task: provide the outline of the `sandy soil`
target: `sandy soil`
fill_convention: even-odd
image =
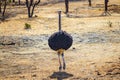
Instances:
[[[12,15],[5,21],[0,23],[0,80],[64,80],[62,79],[69,80],[120,80],[120,24],[120,18],[119,7],[120,1],[118,0],[113,0],[109,2],[110,8],[109,6],[109,11],[111,14],[111,16],[100,16],[103,12],[103,2],[99,0],[97,0],[97,2],[94,0],[93,3],[93,7],[88,7],[86,1],[76,2],[70,2],[71,7],[70,8],[69,18],[64,13],[64,3],[50,4],[42,6],[38,6],[35,11],[35,15],[39,16],[31,19],[28,19],[26,14],[26,10],[25,6],[16,6],[18,7],[9,6],[10,12],[8,9],[7,12]],[[65,71],[61,72],[58,71],[59,64],[58,63],[58,57],[56,53],[57,52],[52,51],[47,44],[47,40],[51,34],[57,31],[58,29],[58,17],[57,10],[61,10],[60,9],[63,11],[62,16],[62,29],[66,31],[72,35],[74,40],[74,42],[72,46],[69,50],[65,51],[65,57],[67,65],[67,69]],[[24,29],[25,23],[27,23],[31,25],[31,29],[27,30]],[[118,5],[116,6],[112,5],[114,4]],[[77,13],[76,9],[78,9]]]

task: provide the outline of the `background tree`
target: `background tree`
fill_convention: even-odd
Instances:
[[[104,0],[105,8],[105,12],[109,11],[108,10],[108,4],[109,0]]]
[[[40,0],[34,2],[34,0],[26,0],[26,6],[28,10],[28,16],[29,18],[33,17],[34,11],[34,10],[37,4],[38,5],[40,2]]]
[[[1,10],[2,8],[2,1],[0,0],[0,13],[3,11]]]
[[[18,0],[18,4],[20,5],[21,1],[22,0]],[[13,3],[15,3],[16,0],[12,0]],[[11,0],[10,0],[10,1],[11,1]]]
[[[91,0],[88,0],[90,8],[92,5]]]
[[[65,0],[65,9],[66,9],[65,13],[67,14],[69,11],[69,0]]]
[[[7,4],[7,0],[0,0],[0,10],[1,16],[1,20],[4,20],[5,18],[5,13]],[[2,7],[3,5],[3,9]]]
[[[16,0],[11,1],[14,3],[15,1]]]
[[[21,4],[21,0],[18,0],[19,6]]]
[[[108,4],[109,0],[104,0],[104,13],[103,11],[102,15],[111,15],[108,11]]]

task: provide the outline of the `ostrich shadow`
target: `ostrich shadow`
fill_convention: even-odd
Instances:
[[[74,77],[72,76],[74,75],[66,72],[55,72],[50,76],[48,76],[52,79],[57,78],[57,80],[62,80],[70,77]]]

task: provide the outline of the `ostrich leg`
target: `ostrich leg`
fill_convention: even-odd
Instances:
[[[60,58],[60,53],[58,52],[59,64],[60,64],[59,69],[60,72],[62,68],[62,66]]]
[[[62,57],[63,63],[63,69],[65,70],[66,69],[66,65],[64,57],[64,53],[62,53]]]

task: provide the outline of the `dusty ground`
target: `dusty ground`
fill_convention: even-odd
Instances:
[[[119,7],[120,1],[118,0],[113,0],[109,2],[110,8],[109,6],[109,11],[111,14],[111,16],[100,16],[103,12],[103,2],[99,0],[94,0],[93,3],[93,7],[89,7],[87,6],[87,2],[84,1],[80,2],[70,2],[71,7],[70,8],[70,15],[68,18],[63,12],[62,15],[62,29],[66,31],[72,35],[74,40],[74,42],[71,48],[65,52],[65,57],[67,65],[67,69],[66,70],[62,72],[58,72],[58,66],[59,66],[57,57],[56,52],[52,51],[47,44],[47,40],[51,34],[57,31],[58,29],[58,17],[57,10],[61,9],[64,13],[64,3],[50,4],[42,6],[37,7],[35,13],[38,17],[30,19],[27,18],[25,6],[19,6],[15,7],[9,6],[10,12],[8,9],[7,12],[12,15],[6,21],[2,22],[0,22],[0,80],[63,80],[61,79],[70,80],[120,80],[120,24],[120,18]],[[31,29],[27,30],[24,29],[25,23],[29,23],[31,25]],[[77,13],[76,9],[78,9]]]

